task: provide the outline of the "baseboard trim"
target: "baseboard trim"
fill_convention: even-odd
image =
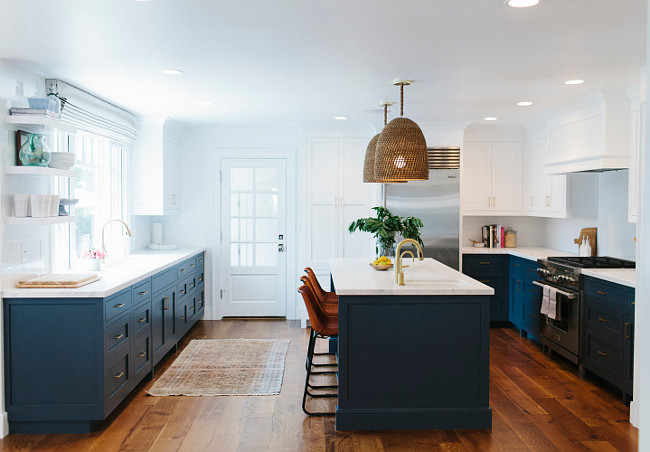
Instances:
[[[8,415],[7,412],[3,411],[2,414],[2,418],[0,428],[1,428],[0,433],[0,438],[2,438],[6,437],[9,433]]]
[[[639,417],[638,406],[634,401],[631,401],[630,406],[630,422],[634,427],[639,428],[639,424],[638,421]]]

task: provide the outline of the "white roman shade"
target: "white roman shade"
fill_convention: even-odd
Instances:
[[[78,129],[93,133],[123,144],[129,144],[136,140],[137,134],[135,115],[87,92],[61,81],[57,81],[58,87],[58,94],[62,101],[61,121]]]

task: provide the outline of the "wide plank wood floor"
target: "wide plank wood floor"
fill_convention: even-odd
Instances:
[[[301,451],[530,451],[637,451],[637,431],[629,422],[629,409],[614,395],[579,377],[576,370],[566,362],[548,359],[537,346],[510,329],[491,329],[490,403],[493,411],[493,430],[335,432],[333,418],[306,417],[300,407],[305,373],[304,364],[308,334],[296,321],[272,320],[200,321],[182,342],[179,351],[193,338],[290,338],[291,342],[287,358],[283,387],[280,396],[231,397],[151,397],[144,394],[152,381],[142,383],[127,400],[95,433],[84,435],[10,435],[0,441],[0,450],[23,451],[262,451],[280,452]],[[159,377],[177,355],[169,354],[155,370]]]

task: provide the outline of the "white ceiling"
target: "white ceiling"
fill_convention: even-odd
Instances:
[[[0,57],[17,60],[46,77],[59,78],[93,92],[143,116],[169,116],[184,122],[217,123],[291,123],[332,121],[335,115],[348,116],[353,123],[378,119],[365,111],[377,109],[379,100],[399,101],[399,92],[391,80],[402,77],[416,82],[405,90],[405,115],[417,121],[483,122],[483,116],[498,116],[500,124],[525,124],[550,107],[599,89],[624,89],[638,84],[640,67],[645,64],[646,0],[545,0],[535,8],[509,8],[500,0],[267,0],[153,0],[145,3],[131,0],[1,0]],[[160,74],[162,68],[181,68],[185,73],[177,77]],[[583,85],[566,86],[563,81],[578,78],[587,80]],[[531,108],[514,106],[521,99],[536,102]],[[200,100],[213,100],[217,105],[208,107],[196,104]]]

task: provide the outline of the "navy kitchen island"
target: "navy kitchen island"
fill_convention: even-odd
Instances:
[[[432,259],[411,263],[405,271],[405,286],[395,286],[393,271],[379,272],[369,267],[366,259],[332,259],[331,263],[332,281],[339,298],[339,339],[338,343],[339,377],[338,404],[336,410],[336,430],[478,429],[491,428],[492,416],[489,400],[489,348],[490,296],[494,293],[492,289]]]

